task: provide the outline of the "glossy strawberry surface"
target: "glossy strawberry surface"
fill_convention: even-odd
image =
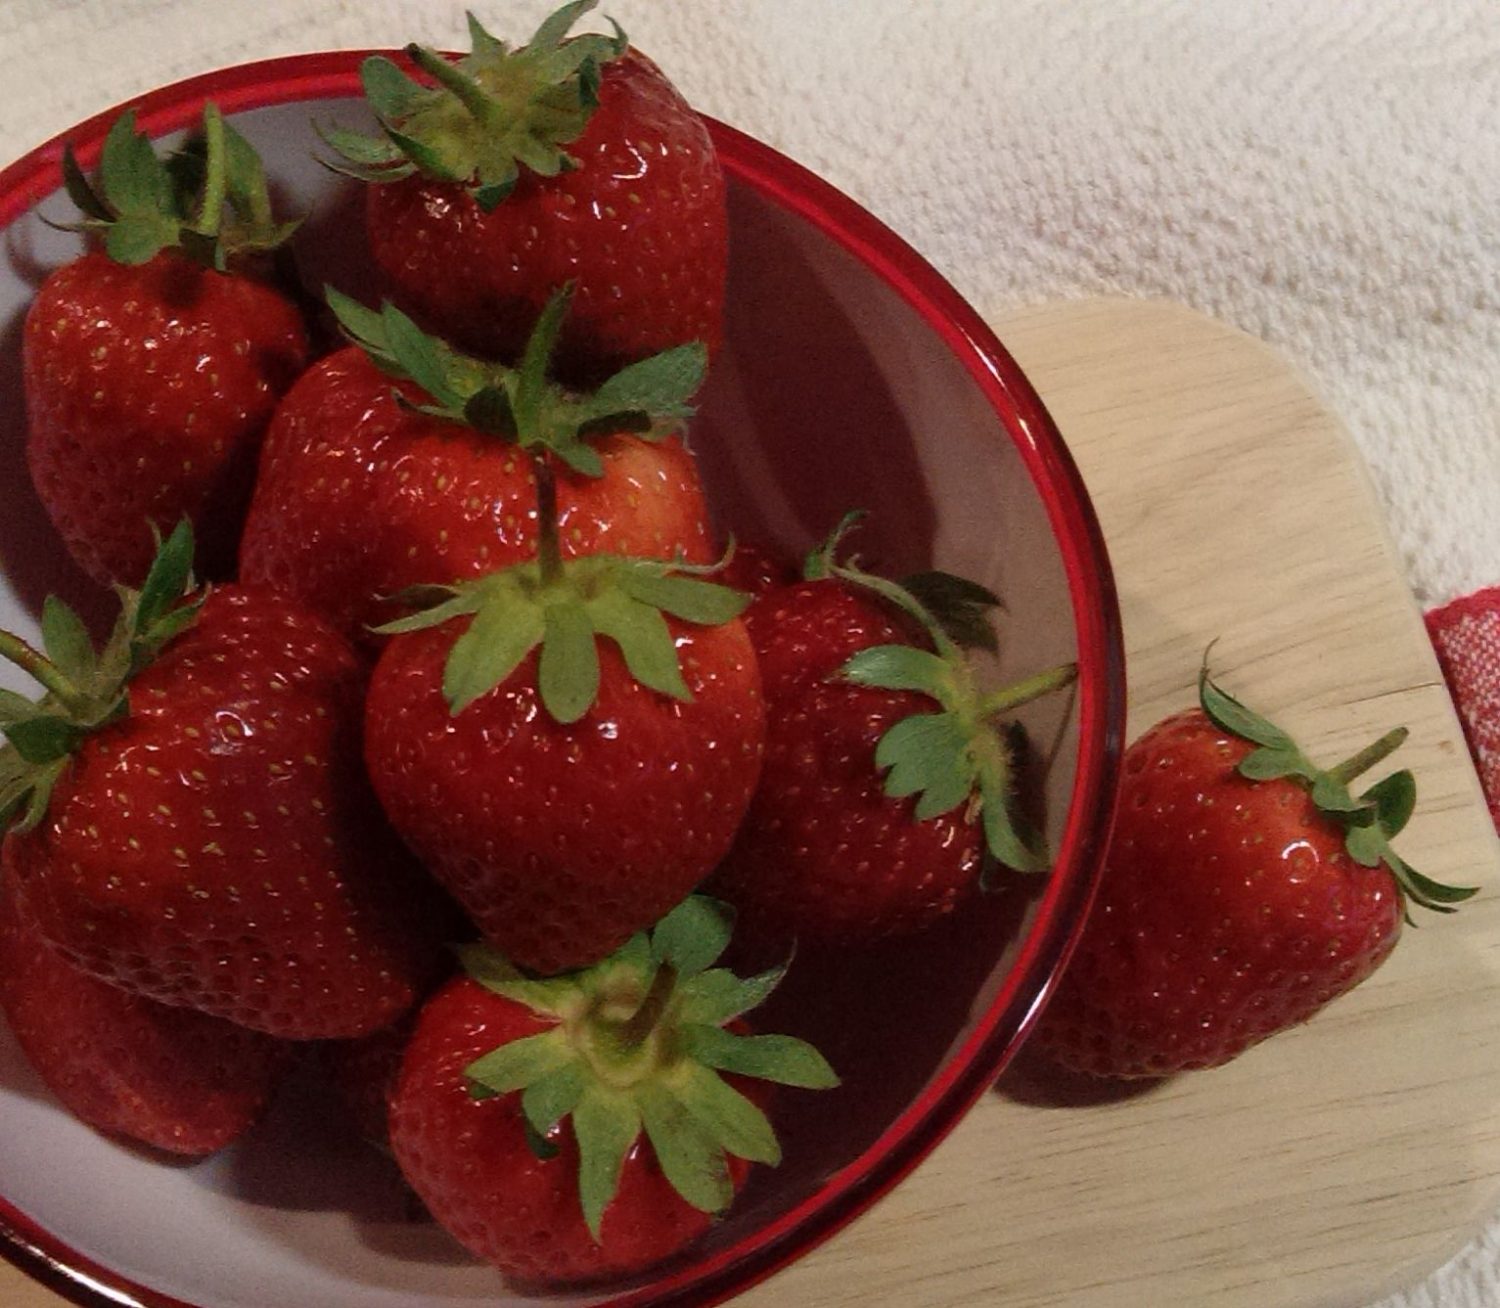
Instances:
[[[671,626],[690,702],[675,699],[635,682],[612,642],[599,641],[600,683],[596,700],[579,720],[565,726],[549,716],[538,701],[535,651],[502,683],[454,715],[442,694],[444,663],[465,623],[458,621],[392,638],[373,671],[367,705],[366,752],[369,774],[394,826],[497,948],[520,966],[550,973],[595,962],[678,903],[710,870],[727,849],[759,774],[766,719],[756,660],[743,624],[735,620],[716,627]]]
[[[89,736],[64,768],[41,824],[6,836],[6,856],[20,878],[44,934],[76,965],[147,998],[199,1009],[273,1034],[294,1037],[352,1036],[383,1026],[415,1002],[437,944],[425,938],[429,893],[385,824],[359,764],[363,671],[351,647],[321,620],[264,590],[226,586],[210,593],[195,622],[130,683],[127,715]]]
[[[892,725],[913,713],[933,711],[933,701],[918,693],[856,686],[835,675],[849,655],[872,646],[917,640],[912,625],[874,597],[837,580],[817,580],[767,592],[750,607],[745,618],[759,657],[767,705],[767,744],[760,785],[731,851],[709,886],[737,906],[759,930],[816,940],[862,942],[918,929],[951,911],[976,884],[983,834],[963,809],[918,822],[912,799],[888,797],[874,756],[878,740]]]
[[[270,428],[241,549],[241,579],[268,584],[324,614],[352,635],[396,615],[382,599],[408,585],[444,583],[530,558],[535,550],[535,483],[528,458],[515,447],[455,423],[418,413],[394,399],[392,380],[352,345],[315,365],[286,397]],[[595,441],[605,474],[593,479],[558,468],[559,541],[565,556],[602,551],[706,563],[714,557],[707,509],[695,462],[678,438],[653,443],[625,434]]]
[[[523,169],[511,195],[487,213],[462,186],[418,176],[369,187],[367,209],[370,246],[394,300],[438,334],[479,354],[514,358],[543,305],[558,286],[574,283],[573,307],[557,358],[563,375],[599,377],[626,363],[688,341],[702,341],[713,352],[721,340],[728,243],[724,179],[707,127],[649,59],[633,51],[603,67],[596,107],[582,135],[566,147],[580,167],[548,178]]]
[[[1118,817],[1095,903],[1079,944],[1037,1031],[1037,1044],[1066,1065],[1095,1075],[1145,1077],[1221,1064],[1275,1032],[1303,1021],[1371,974],[1395,947],[1402,921],[1402,897],[1389,869],[1358,865],[1346,850],[1343,830],[1316,809],[1306,789],[1289,778],[1253,782],[1235,770],[1254,745],[1219,728],[1197,709],[1167,718],[1136,741],[1126,754]]]
[[[423,1008],[400,1070],[390,1112],[390,1145],[405,1176],[437,1220],[469,1250],[523,1283],[569,1282],[635,1271],[662,1260],[706,1230],[712,1219],[683,1200],[667,1180],[643,1135],[625,1158],[616,1195],[604,1211],[598,1243],[587,1229],[579,1197],[577,1143],[570,1123],[555,1128],[547,1139],[557,1152],[546,1160],[538,1158],[529,1144],[518,1094],[475,1099],[463,1070],[483,1054],[546,1029],[549,1023],[522,1005],[463,977],[450,982]],[[748,1168],[740,1159],[729,1159],[730,1176],[738,1185]]]
[[[0,874],[0,1010],[32,1067],[65,1108],[94,1128],[181,1155],[199,1156],[214,1152],[241,1136],[261,1115],[289,1058],[287,1043],[204,1014],[143,999],[76,970],[45,941],[24,904],[12,874]]]
[[[229,575],[253,477],[260,439],[278,400],[306,364],[309,344],[299,312],[285,296],[252,278],[211,271],[170,249],[137,266],[125,266],[93,252],[49,274],[28,311],[23,336],[23,373],[29,429],[27,454],[36,490],[72,556],[96,581],[138,584],[154,554],[153,523],[164,535],[185,515],[198,527],[201,567],[211,575]]]

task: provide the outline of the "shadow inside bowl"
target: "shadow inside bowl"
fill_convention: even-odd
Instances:
[[[7,231],[0,279],[11,280],[26,298],[17,303],[5,294],[0,299],[13,305],[0,324],[0,450],[0,493],[4,496],[0,512],[0,573],[19,607],[27,614],[38,615],[47,596],[53,593],[68,602],[96,632],[104,630],[113,616],[114,598],[108,590],[95,584],[70,558],[47,513],[32,490],[26,455],[26,422],[22,362],[22,345],[26,304],[52,263],[43,263],[34,243],[22,240],[17,226]]]

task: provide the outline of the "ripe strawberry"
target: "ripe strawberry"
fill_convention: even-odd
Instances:
[[[1223,1064],[1275,1032],[1304,1021],[1374,972],[1397,943],[1406,900],[1443,913],[1475,891],[1440,885],[1407,866],[1389,845],[1413,811],[1416,787],[1409,771],[1396,772],[1354,799],[1347,784],[1397,746],[1407,733],[1399,728],[1337,767],[1323,771],[1312,764],[1287,735],[1216,687],[1203,670],[1199,708],[1174,715],[1147,731],[1127,752],[1117,820],[1097,896],[1076,951],[1036,1032],[1037,1046],[1068,1067],[1103,1077],[1148,1077]]]
[[[801,573],[795,563],[781,556],[767,546],[736,540],[718,579],[724,584],[747,592],[755,599],[776,588],[795,584],[801,580]]]
[[[371,249],[397,303],[442,335],[483,355],[505,358],[518,352],[538,312],[558,285],[576,283],[578,303],[563,337],[559,363],[565,375],[595,377],[689,340],[702,341],[712,354],[720,342],[727,261],[725,181],[707,127],[650,60],[629,48],[624,34],[565,37],[570,26],[595,0],[564,5],[541,25],[529,44],[513,51],[470,18],[472,52],[455,62],[414,44],[405,53],[430,81],[416,82],[385,57],[372,57],[362,68],[366,96],[385,134],[373,140],[336,130],[325,133],[349,172],[370,182],[366,220]]]
[[[477,582],[454,586],[450,602],[400,624],[373,671],[367,703],[366,756],[370,777],[394,827],[492,942],[523,966],[546,974],[595,962],[671,907],[701,881],[726,851],[755,786],[766,725],[755,657],[742,623],[733,617],[743,601],[737,593],[657,564],[600,555],[571,561],[549,578],[540,565],[519,565]]]
[[[158,160],[128,111],[115,123],[102,150],[102,195],[91,188],[68,153],[64,175],[88,227],[105,231],[103,246],[55,270],[44,281],[27,314],[23,336],[23,376],[29,426],[27,456],[37,492],[75,561],[97,581],[139,584],[154,557],[153,530],[165,531],[186,515],[200,527],[202,567],[216,576],[229,574],[262,436],[277,400],[305,365],[310,347],[300,312],[287,297],[248,271],[244,258],[270,248],[291,230],[271,221],[264,177],[252,149],[208,105],[204,112],[204,151]],[[193,164],[202,165],[201,201],[188,195]]]
[[[428,913],[421,886],[383,822],[361,770],[359,736],[364,676],[351,648],[322,621],[265,591],[227,585],[198,602],[181,603],[193,541],[185,522],[166,543],[141,592],[127,592],[121,620],[102,653],[96,654],[76,617],[54,602],[43,613],[45,656],[11,636],[0,637],[0,649],[48,688],[36,705],[9,691],[0,696],[0,723],[10,743],[0,755],[0,823],[11,822],[4,850],[44,934],[73,964],[144,997],[202,1010],[278,1036],[352,1036],[384,1025],[414,1003],[435,947],[422,930]]]
[[[24,904],[13,873],[0,874],[0,1006],[20,1048],[43,1081],[69,1111],[96,1129],[190,1157],[209,1154],[237,1139],[258,1119],[277,1083],[290,1049],[284,1042],[207,1015],[146,1000],[86,975],[71,966],[46,942]]]
[[[982,691],[958,644],[994,640],[982,616],[996,598],[981,588],[943,574],[925,574],[904,588],[833,561],[846,524],[809,562],[809,581],[763,593],[745,616],[760,663],[767,707],[767,743],[760,784],[730,853],[708,884],[737,907],[760,934],[787,934],[828,942],[857,943],[914,932],[949,912],[976,886],[986,853],[1017,869],[1040,870],[1046,858],[1015,830],[1011,749],[993,722],[999,714],[1073,679],[1071,664],[1001,691]],[[953,635],[918,598],[918,590],[935,598]]]
[[[806,1088],[831,1088],[838,1080],[815,1049],[788,1036],[747,1036],[738,1017],[767,998],[782,969],[744,980],[713,966],[729,937],[723,908],[696,896],[589,971],[547,981],[528,980],[493,951],[471,948],[464,957],[471,975],[455,979],[423,1008],[401,1068],[390,1114],[391,1144],[400,1167],[436,1219],[472,1252],[528,1283],[572,1282],[640,1270],[676,1251],[708,1228],[712,1215],[728,1207],[751,1161],[776,1165],[781,1151],[754,1089],[737,1089],[746,1077]]]
[[[557,484],[560,544],[567,555],[607,550],[706,563],[713,555],[707,508],[693,458],[671,429],[692,412],[685,404],[702,379],[703,355],[694,346],[673,350],[621,372],[591,395],[572,395],[545,380],[545,362],[567,298],[558,297],[540,322],[529,371],[481,364],[423,335],[391,305],[378,315],[333,292],[329,300],[362,349],[343,349],[310,370],[282,403],[267,438],[241,551],[241,580],[267,583],[324,614],[351,635],[392,616],[384,597],[414,584],[476,576],[535,554],[535,482],[526,448],[545,440]]]

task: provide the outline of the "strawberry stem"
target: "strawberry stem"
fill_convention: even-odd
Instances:
[[[405,46],[405,53],[421,70],[427,73],[453,94],[463,107],[480,123],[488,123],[493,116],[493,106],[489,97],[476,81],[463,72],[451,62],[440,55],[415,43]]]
[[[1338,765],[1326,770],[1329,777],[1341,784],[1346,784],[1387,757],[1404,742],[1409,734],[1408,729],[1403,726],[1391,729],[1375,741]]]
[[[80,714],[87,713],[90,707],[86,699],[56,665],[22,639],[8,632],[0,631],[0,656],[25,672],[54,695],[70,711]]]
[[[226,144],[223,117],[217,106],[211,102],[204,104],[203,115],[205,154],[204,164],[205,172],[200,212],[194,230],[206,237],[217,237],[220,228],[227,187]]]
[[[1068,663],[1054,667],[996,691],[985,697],[981,703],[981,716],[988,717],[1002,714],[1051,692],[1073,683],[1077,678],[1077,663]]]
[[[636,1012],[619,1027],[616,1037],[618,1048],[623,1052],[630,1052],[640,1047],[657,1026],[676,987],[678,976],[677,969],[668,962],[659,966],[648,990]]]
[[[562,563],[559,535],[555,475],[549,457],[544,453],[533,453],[532,458],[537,494],[538,536],[538,561],[541,579],[544,584],[552,583],[561,575]]]

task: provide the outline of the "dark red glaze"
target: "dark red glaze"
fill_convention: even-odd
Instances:
[[[97,581],[139,584],[154,554],[153,523],[164,536],[186,515],[197,528],[200,570],[211,576],[229,576],[254,474],[259,442],[279,398],[303,369],[310,349],[300,313],[284,295],[257,280],[208,270],[175,251],[164,251],[140,266],[124,266],[95,251],[50,273],[28,311],[23,338],[24,383],[29,427],[27,455],[37,492],[74,559]]]
[[[503,359],[518,355],[542,307],[556,288],[571,282],[575,289],[556,360],[563,375],[601,378],[626,363],[690,341],[702,341],[713,355],[720,346],[727,261],[727,226],[724,177],[707,126],[649,60],[633,51],[603,67],[598,104],[581,136],[566,147],[580,167],[547,179],[523,168],[512,194],[486,214],[461,185],[412,176],[401,181],[371,185],[366,205],[370,247],[394,300],[437,333],[474,352]]]
[[[1132,745],[1125,758],[1119,817],[1092,914],[1036,1035],[1039,1046],[1070,1067],[1097,1075],[1145,1077],[1222,1064],[1273,1033],[1304,1021],[1379,968],[1398,940],[1402,921],[1402,897],[1388,868],[1360,866],[1345,850],[1343,828],[1318,811],[1305,788],[1292,780],[1251,781],[1236,770],[1255,745],[1221,730],[1197,709],[1164,720]]]
[[[536,488],[529,457],[509,444],[459,424],[415,412],[393,398],[393,381],[352,345],[311,367],[280,406],[267,434],[258,480],[241,547],[241,577],[267,584],[322,613],[352,637],[397,615],[387,598],[405,587],[474,577],[535,555]],[[556,464],[560,544],[565,556],[603,551],[704,563],[715,557],[706,503],[692,456],[676,437],[653,443],[631,435],[611,435],[593,442],[606,468],[601,478],[586,477]],[[425,392],[404,385],[413,403],[427,403]]]
[[[129,684],[129,714],[89,736],[59,779],[41,825],[6,836],[5,849],[45,935],[73,964],[144,997],[205,1011],[272,1034],[295,1038],[352,1036],[384,1026],[413,1004],[436,960],[437,942],[426,937],[428,891],[384,823],[359,765],[363,670],[351,647],[325,623],[264,590],[225,586],[210,593],[195,623]]]
[[[206,1014],[147,1001],[72,968],[45,940],[25,906],[12,875],[0,875],[0,1010],[30,1064],[65,1108],[95,1129],[186,1156],[206,1156],[239,1138],[261,1116],[287,1062],[288,1044]]]
[[[758,776],[766,722],[755,656],[741,622],[699,629],[669,619],[691,701],[681,702],[636,683],[612,642],[599,640],[600,686],[595,704],[575,724],[558,724],[541,706],[536,689],[537,654],[531,653],[505,682],[454,716],[442,696],[442,666],[465,621],[392,638],[373,670],[367,706],[366,753],[369,775],[393,825],[498,949],[520,966],[547,973],[592,964],[662,916],[702,880],[728,847]]]

